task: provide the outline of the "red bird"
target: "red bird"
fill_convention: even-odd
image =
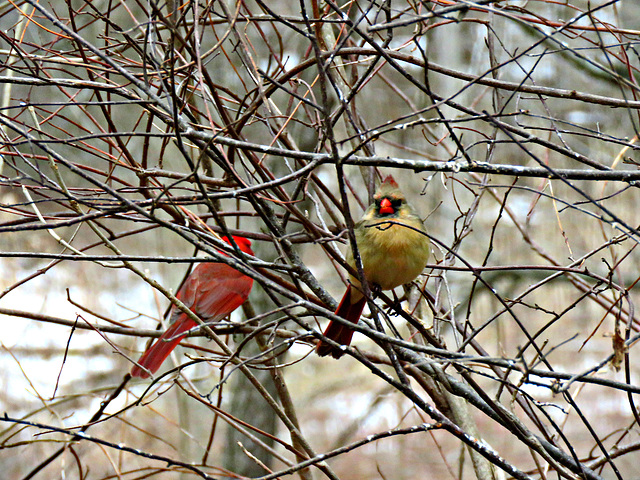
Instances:
[[[374,203],[369,206],[363,217],[355,226],[354,231],[357,245],[363,266],[364,275],[369,283],[376,285],[383,290],[390,290],[414,280],[424,269],[429,258],[430,244],[420,217],[409,204],[393,178],[388,176],[374,195]],[[357,325],[367,300],[360,289],[360,280],[350,275],[348,286],[335,314]],[[325,336],[342,345],[349,346],[354,330],[346,325],[331,321],[324,332]],[[341,357],[344,351],[321,340],[317,345],[316,352],[320,356],[330,355],[336,359]],[[351,248],[348,248],[345,262],[355,270],[356,268]]]
[[[227,264],[218,262],[201,263],[194,269],[176,295],[185,305],[205,322],[217,322],[230,314],[247,300],[253,284],[253,279],[241,273]],[[131,372],[132,377],[148,378],[150,373],[155,373],[181,340],[187,335],[183,333],[199,325],[174,305],[171,312],[171,325],[159,339],[149,347],[134,366]],[[253,255],[250,240],[243,237],[234,237],[234,241],[242,252]],[[230,243],[228,238],[224,237],[225,242]]]

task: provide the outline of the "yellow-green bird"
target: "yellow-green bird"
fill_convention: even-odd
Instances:
[[[382,290],[390,290],[414,280],[424,269],[429,258],[430,244],[423,223],[415,211],[408,203],[392,176],[388,176],[374,195],[374,203],[369,206],[363,217],[355,226],[354,231],[358,249],[362,261],[364,275],[369,284],[378,286]],[[335,314],[355,324],[359,321],[366,301],[358,278],[350,276],[350,282]],[[342,345],[349,346],[354,330],[348,326],[331,321],[324,332],[325,336]],[[321,356],[330,355],[337,359],[343,355],[344,351],[320,340],[316,349],[317,354]],[[355,271],[356,269],[351,247],[346,253],[346,261]]]

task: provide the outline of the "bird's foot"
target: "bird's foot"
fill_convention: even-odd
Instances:
[[[393,301],[389,303],[389,304],[386,310],[388,314],[393,315],[398,315],[398,311],[402,311],[402,300],[398,298],[395,292],[396,291],[392,291],[393,297]]]

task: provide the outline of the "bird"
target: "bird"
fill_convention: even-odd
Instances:
[[[204,321],[210,323],[219,321],[230,314],[245,302],[248,297],[253,285],[253,279],[223,262],[205,262],[199,264],[188,277],[176,295],[189,309]],[[131,370],[131,377],[148,378],[150,374],[156,372],[164,361],[186,335],[187,331],[199,325],[174,305],[171,311],[170,318],[171,324],[161,337],[146,350]],[[253,256],[250,239],[233,236],[234,241],[242,252]],[[224,242],[231,243],[227,237],[223,237]]]
[[[354,230],[357,247],[361,258],[364,276],[374,290],[391,290],[401,285],[409,283],[422,273],[428,261],[430,250],[430,242],[426,234],[426,230],[420,217],[406,199],[393,177],[389,174],[374,195],[374,202],[368,207],[360,221],[355,225]],[[358,323],[366,302],[359,279],[350,274],[349,283],[335,314],[355,324]],[[349,346],[354,330],[348,326],[331,320],[324,332],[324,336],[341,345]],[[330,355],[338,360],[345,351],[320,339],[315,352],[320,356]],[[348,248],[345,261],[354,271],[356,268],[352,248]]]

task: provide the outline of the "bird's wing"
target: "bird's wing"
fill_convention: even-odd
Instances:
[[[254,280],[225,264],[212,262],[198,265],[180,290],[177,296],[182,302],[204,320],[219,320],[238,308],[247,299]],[[179,308],[175,311],[172,316],[179,316]]]

